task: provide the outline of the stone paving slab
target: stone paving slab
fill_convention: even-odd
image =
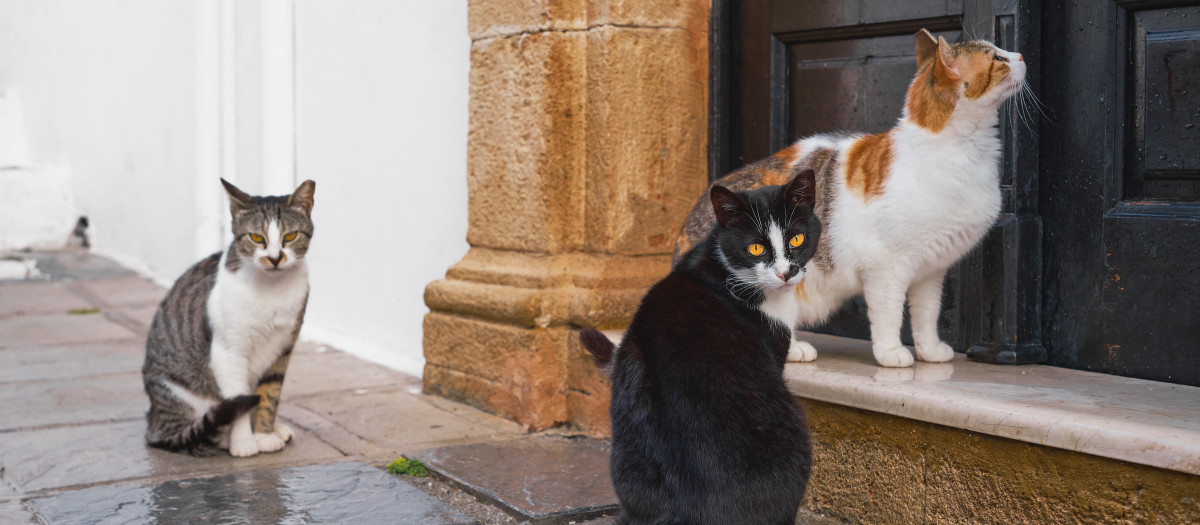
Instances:
[[[41,345],[55,345],[71,343],[100,342],[127,339],[139,337],[136,333],[98,314],[77,315],[64,314],[10,317],[0,319],[0,350],[7,348],[29,348]]]
[[[81,343],[48,347],[40,346],[29,348],[11,348],[0,352],[0,384],[15,382],[73,379],[87,376],[120,373],[140,373],[144,358],[144,341],[128,340],[119,342],[101,343]]]
[[[17,257],[23,259],[31,259],[36,261],[41,280],[80,280],[100,278],[130,274],[134,273],[130,270],[125,268],[113,261],[85,250],[56,250],[54,251],[40,251],[9,253],[4,255]]]
[[[330,393],[315,397],[299,399],[292,402],[379,446],[386,453],[392,455],[410,454],[424,449],[442,446],[510,438],[525,435],[524,429],[515,423],[482,413],[472,408],[460,405],[451,410],[445,410],[430,403],[423,395],[411,393],[409,389],[389,389],[363,390]]]
[[[297,434],[295,440],[279,452],[259,455],[249,458],[234,458],[223,452],[213,457],[201,458],[149,448],[144,443],[145,420],[139,420],[0,433],[0,458],[7,478],[26,494],[38,491],[138,478],[190,476],[322,462],[345,457],[340,452],[301,428],[293,427]]]
[[[151,486],[129,485],[107,486],[75,491],[32,501],[38,512],[52,523],[127,523],[131,524],[230,523],[270,524],[276,523],[415,524],[467,524],[469,518],[382,470],[362,463],[338,463],[271,470],[250,471],[207,478],[171,481]]]
[[[149,408],[149,403],[143,389],[140,373],[86,377],[64,380],[0,384],[0,432],[14,429],[72,423],[82,423],[143,417]]]
[[[565,438],[545,436],[535,436],[507,441],[457,446],[428,450],[416,455],[434,472],[482,498],[500,505],[519,519],[526,519],[538,524],[563,524],[596,518],[617,512],[617,500],[609,479],[607,446],[601,441],[588,438]]]
[[[332,349],[325,345],[308,342],[300,342],[297,346],[287,370],[281,399],[286,403],[292,400],[320,393],[379,388],[384,387],[400,388],[405,390],[413,388],[420,389],[420,378],[406,375],[376,364],[367,362],[350,354]]]
[[[64,314],[74,308],[86,308],[92,306],[85,299],[72,291],[67,284],[59,282],[18,282],[16,283],[5,283],[0,289],[0,317],[49,313]]]
[[[71,284],[72,288],[78,290],[79,295],[86,297],[93,297],[111,306],[129,306],[152,305],[156,307],[167,294],[165,289],[142,277],[133,274],[115,276],[99,279],[79,281]]]

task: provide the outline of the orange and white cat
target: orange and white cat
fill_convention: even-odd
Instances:
[[[915,34],[918,71],[907,92],[903,115],[895,127],[881,134],[824,134],[807,137],[766,159],[740,169],[714,182],[735,191],[785,183],[795,172],[812,167],[817,173],[817,215],[827,229],[817,253],[807,265],[805,277],[796,288],[794,307],[798,329],[820,324],[854,295],[863,294],[867,303],[874,357],[884,367],[905,367],[913,364],[913,354],[900,341],[904,303],[908,301],[917,359],[939,363],[952,359],[954,350],[936,334],[943,280],[947,269],[979,242],[994,223],[1000,211],[999,164],[1002,141],[998,133],[999,105],[1023,88],[1026,69],[1022,56],[981,40],[951,45],[923,30]],[[712,206],[701,199],[681,233],[678,254],[712,229]],[[818,351],[808,342],[792,340],[789,361],[813,361]]]

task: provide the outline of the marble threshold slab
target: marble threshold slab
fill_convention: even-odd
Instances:
[[[787,364],[784,376],[793,392],[801,397],[1007,438],[1196,475],[1200,475],[1200,388],[1041,365],[1010,366],[970,362],[961,353],[948,363],[917,363],[912,368],[892,369],[876,366],[868,341],[801,332],[801,337],[819,350],[816,362]]]

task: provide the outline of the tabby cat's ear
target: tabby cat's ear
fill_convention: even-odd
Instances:
[[[231,215],[236,216],[239,212],[252,209],[254,206],[253,198],[249,195],[243,192],[235,186],[221,177],[221,181],[229,197]]]
[[[717,221],[722,227],[729,227],[735,225],[739,217],[743,216],[744,202],[733,192],[721,186],[714,186],[710,192],[710,196]]]
[[[815,206],[815,172],[811,169],[806,169],[797,175],[786,185],[781,194],[790,207],[796,207],[802,205],[810,209]]]
[[[932,34],[925,29],[922,29],[914,35],[918,70],[922,68],[929,60],[933,59],[938,49],[938,41],[934,38]]]
[[[304,210],[306,214],[310,215],[314,204],[315,182],[311,180],[307,180],[300,184],[300,185],[290,197],[288,203],[291,206],[298,207]]]

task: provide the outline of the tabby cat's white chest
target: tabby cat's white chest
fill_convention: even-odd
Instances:
[[[308,273],[303,261],[276,276],[250,268],[242,268],[235,272],[226,269],[224,257],[209,301],[207,310],[215,345],[246,357],[249,370],[249,378],[254,380],[274,362],[292,340],[292,334],[301,321],[300,317],[306,302],[308,291]]]

